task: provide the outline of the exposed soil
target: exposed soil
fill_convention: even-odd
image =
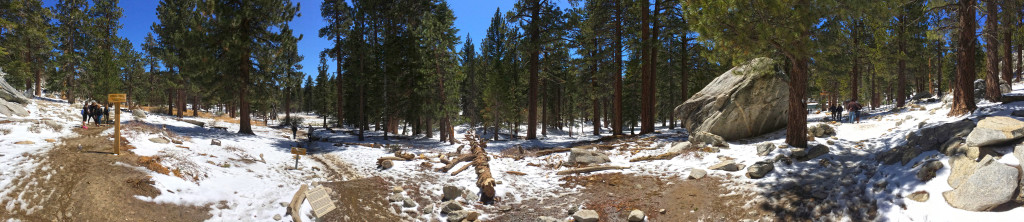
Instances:
[[[743,208],[747,201],[746,195],[756,195],[752,193],[746,194],[729,194],[733,192],[724,187],[722,179],[714,177],[707,177],[696,180],[685,180],[677,178],[665,179],[652,176],[641,176],[615,173],[574,176],[563,178],[566,182],[564,186],[583,186],[583,208],[596,210],[601,216],[601,221],[626,221],[631,210],[638,209],[646,213],[649,221],[738,221],[744,219],[757,219],[769,214],[757,207]],[[659,213],[660,209],[665,209],[665,213]]]
[[[100,136],[101,132],[111,127],[109,126],[84,129],[76,128],[77,137],[67,138],[55,144],[54,148],[44,157],[41,165],[30,176],[16,179],[14,183],[18,187],[10,196],[22,195],[26,201],[25,205],[36,209],[31,212],[19,210],[9,211],[0,211],[0,218],[11,218],[29,221],[202,221],[211,217],[206,206],[182,206],[170,204],[160,204],[139,200],[135,195],[152,197],[159,194],[148,174],[140,169],[139,157],[123,149],[120,155],[112,155],[112,136]],[[16,209],[21,209],[22,203],[14,203]],[[11,204],[6,201],[1,205]]]
[[[323,217],[321,221],[403,221],[405,220],[393,213],[393,206],[387,201],[387,196],[391,190],[391,183],[380,177],[373,177],[346,181],[320,183],[326,187],[331,188],[334,192],[329,196],[334,199],[334,203],[337,208]]]

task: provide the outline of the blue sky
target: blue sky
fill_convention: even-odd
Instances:
[[[318,30],[326,24],[320,15],[321,0],[292,0],[301,6],[300,10],[301,16],[294,19],[291,24],[296,33],[304,36],[298,45],[299,52],[306,57],[301,63],[303,67],[302,71],[308,75],[316,75],[316,69],[319,61],[318,54],[321,50],[330,46],[331,42],[318,37]],[[478,48],[480,41],[485,35],[486,30],[490,24],[490,20],[496,9],[500,8],[503,13],[511,9],[517,0],[451,0],[447,2],[456,16],[455,26],[459,29],[459,37],[464,39],[467,34],[471,35]],[[119,6],[124,9],[123,16],[120,20],[123,26],[118,35],[130,40],[137,50],[147,34],[151,32],[150,28],[153,23],[157,21],[155,9],[160,1],[154,0],[120,0]],[[568,0],[557,0],[558,4],[564,9],[568,7]],[[44,6],[53,6],[57,0],[44,0]],[[333,62],[328,62],[332,67],[328,70],[334,71]]]

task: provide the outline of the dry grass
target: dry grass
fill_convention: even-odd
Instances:
[[[159,163],[160,158],[158,157],[140,156],[138,160],[138,164],[139,164],[146,167],[146,168],[162,174],[169,175],[170,175],[170,170],[164,166]]]

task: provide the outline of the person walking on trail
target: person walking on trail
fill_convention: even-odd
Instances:
[[[850,110],[851,116],[851,118],[850,123],[855,123],[853,122],[859,123],[860,115],[860,109],[862,109],[862,105],[855,101],[851,101],[848,107]]]
[[[844,107],[843,109],[843,104],[836,104],[835,121],[839,123],[843,122],[842,121],[843,113]]]
[[[93,121],[96,126],[100,125],[100,123],[99,119],[101,114],[100,111],[101,111],[98,106],[95,102],[92,102],[90,106],[89,107],[89,114],[90,114],[89,118]]]
[[[110,112],[109,108],[110,106],[109,104],[103,108],[104,116],[104,123],[107,124],[112,123],[111,120],[110,116]]]
[[[91,114],[89,111],[89,104],[87,103],[85,103],[82,108],[81,112],[82,118],[82,127],[83,129],[87,129],[87,127],[88,119]]]

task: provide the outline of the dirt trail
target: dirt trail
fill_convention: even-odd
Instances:
[[[207,206],[181,206],[170,204],[159,204],[139,200],[136,195],[152,197],[161,194],[153,185],[151,179],[138,162],[139,157],[123,149],[120,156],[111,155],[112,135],[102,136],[102,132],[110,127],[75,128],[78,137],[64,138],[47,154],[39,167],[28,176],[15,179],[16,188],[7,199],[16,199],[17,195],[24,198],[26,203],[5,201],[2,205],[14,204],[14,211],[0,210],[0,218],[11,218],[29,221],[202,221],[210,218]],[[31,210],[20,210],[24,205]]]

